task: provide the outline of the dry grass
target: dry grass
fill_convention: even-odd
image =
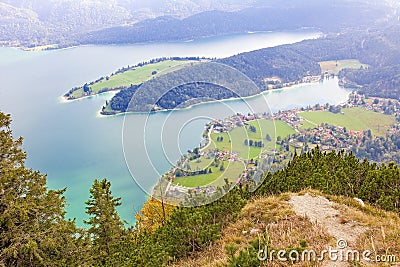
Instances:
[[[315,196],[322,196],[336,203],[335,207],[340,211],[339,221],[344,224],[351,223],[355,223],[364,227],[367,229],[364,233],[360,234],[352,248],[361,252],[367,250],[373,252],[371,259],[377,255],[381,256],[383,255],[387,256],[396,255],[396,263],[380,263],[368,264],[364,262],[364,265],[371,266],[400,266],[400,219],[399,214],[392,212],[388,212],[367,204],[363,206],[356,200],[347,197],[326,195],[316,190],[305,190],[298,194],[304,194],[308,193]]]
[[[307,242],[307,250],[314,249],[317,255],[330,246],[335,247],[336,240],[322,227],[318,224],[312,223],[307,217],[296,215],[288,202],[293,194],[284,194],[276,197],[262,197],[254,199],[245,206],[237,220],[224,229],[222,237],[203,251],[195,254],[172,265],[176,267],[219,266],[226,266],[228,260],[226,251],[227,247],[235,247],[238,251],[247,249],[252,241],[258,239],[268,240],[271,248],[284,249],[299,247],[300,242]],[[369,205],[361,206],[359,202],[350,198],[324,195],[318,191],[306,190],[297,195],[307,194],[324,197],[335,203],[334,207],[340,211],[338,222],[344,224],[350,223],[365,227],[366,231],[362,232],[352,244],[351,249],[360,251],[369,250],[373,252],[371,259],[376,255],[396,255],[398,261],[400,257],[400,218],[397,214],[383,211]],[[324,263],[303,262],[292,264],[281,262],[263,262],[260,266],[329,266]],[[358,263],[340,264],[336,266],[397,266],[389,263],[379,263],[369,264],[365,262]]]
[[[358,202],[353,199],[333,196],[327,196],[333,201],[339,203],[338,208],[341,212],[341,220],[346,221],[356,221],[369,229],[362,234],[361,234],[357,240],[355,247],[357,250],[362,251],[368,250],[373,252],[371,258],[375,257],[375,255],[384,256],[395,255],[397,263],[400,261],[400,218],[398,214],[391,212],[386,212],[369,205],[361,206]],[[376,263],[372,266],[392,266],[388,263]]]
[[[307,242],[307,249],[313,249],[318,252],[325,249],[325,245],[333,239],[319,226],[310,222],[307,218],[296,215],[287,202],[290,196],[286,194],[278,197],[262,197],[249,202],[243,209],[238,219],[227,227],[223,232],[222,238],[217,241],[204,251],[181,261],[171,266],[178,267],[211,266],[225,266],[227,261],[226,247],[234,245],[239,251],[247,248],[251,241],[259,238],[269,240],[270,246],[281,249],[285,249],[291,247],[298,247],[302,240]],[[300,263],[293,266],[307,266],[311,263]],[[269,263],[268,266],[286,266],[281,263],[274,265]]]

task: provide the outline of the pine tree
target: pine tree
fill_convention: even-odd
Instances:
[[[115,208],[121,205],[120,198],[115,198],[113,197],[110,189],[111,183],[105,179],[99,182],[96,178],[90,190],[90,198],[86,203],[86,212],[90,217],[88,221],[84,222],[90,226],[89,230],[92,240],[92,247],[93,259],[95,260],[96,264],[103,265],[109,256],[117,252],[116,249],[119,243],[124,236],[124,226]]]
[[[63,196],[64,190],[55,191],[46,189],[46,176],[38,172],[25,168],[26,155],[20,147],[22,143],[22,138],[14,140],[10,129],[11,117],[0,112],[0,266],[56,266],[83,265],[87,249],[85,236],[83,232],[76,229],[74,222],[65,220],[65,200]]]

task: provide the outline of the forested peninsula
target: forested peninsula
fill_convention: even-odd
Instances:
[[[207,101],[250,96],[274,88],[281,88],[285,86],[311,80],[326,75],[321,68],[320,63],[326,61],[336,61],[350,59],[355,59],[367,66],[356,69],[343,69],[339,74],[341,85],[352,87],[358,87],[360,92],[364,93],[368,96],[399,98],[398,86],[400,79],[396,72],[398,68],[400,43],[395,34],[400,30],[398,25],[386,27],[383,31],[363,30],[349,32],[337,35],[329,35],[313,40],[307,40],[294,44],[262,49],[204,63],[193,65],[187,65],[180,69],[142,83],[124,88],[111,99],[102,109],[102,114],[107,115],[129,112],[146,112],[187,107],[194,104]],[[210,82],[204,82],[203,77],[213,77]],[[229,68],[218,68],[215,64],[223,64]],[[214,77],[216,68],[220,71],[218,77]],[[256,86],[248,86],[252,81]],[[234,83],[231,78],[235,77]]]

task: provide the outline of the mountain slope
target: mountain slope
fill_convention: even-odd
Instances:
[[[23,8],[19,8],[0,2],[0,45],[3,44],[33,42],[45,35],[45,28],[43,24],[40,20],[38,16],[34,11],[27,9]]]
[[[240,1],[223,1],[225,0],[211,1],[170,0],[164,1],[124,0],[86,0],[84,1],[76,0],[0,0],[0,44],[13,45],[17,45],[21,44],[27,46],[32,45],[54,43],[66,43],[71,44],[72,36],[83,34],[87,32],[122,25],[131,25],[143,20],[155,18],[161,16],[169,16],[183,18],[190,16],[197,13],[209,10],[238,10],[252,5],[251,1],[245,1],[241,4]]]
[[[258,197],[249,202],[241,211],[236,221],[232,222],[224,229],[220,238],[202,252],[197,253],[170,266],[176,267],[213,266],[260,266],[260,262],[257,258],[258,249],[264,249],[264,244],[268,244],[269,249],[283,249],[288,252],[294,249],[300,252],[307,250],[314,250],[317,256],[321,256],[322,250],[327,250],[331,247],[336,250],[338,240],[346,241],[344,252],[357,251],[361,253],[366,250],[373,251],[372,260],[375,254],[381,256],[400,255],[400,244],[396,238],[400,231],[400,217],[396,214],[382,211],[368,205],[363,206],[356,200],[349,198],[328,196],[316,191],[304,191],[298,194],[292,194],[288,193],[276,196],[266,197]],[[310,266],[310,261],[306,260],[293,263],[278,261],[275,254],[274,260],[261,262],[270,266]],[[322,262],[317,262],[326,266],[350,266],[350,262],[340,261],[332,262],[327,255]],[[360,256],[360,262],[367,265],[367,262]]]

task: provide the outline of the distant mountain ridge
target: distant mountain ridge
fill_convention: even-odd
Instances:
[[[17,45],[30,46],[54,43],[60,43],[71,42],[73,35],[80,35],[88,32],[121,25],[130,25],[144,20],[166,15],[179,18],[184,18],[203,11],[212,10],[239,10],[246,7],[252,6],[252,0],[237,1],[219,0],[213,1],[199,0],[165,0],[161,1],[153,0],[83,0],[0,0],[0,45]]]
[[[395,9],[396,5],[383,2],[348,0],[339,0],[334,2],[326,0],[310,0],[306,2],[298,0],[289,0],[284,2],[277,0],[218,0],[214,1],[200,0],[168,0],[164,1],[152,0],[148,1],[140,0],[87,0],[83,1],[75,0],[0,0],[0,45],[23,46],[27,47],[50,44],[57,44],[62,47],[83,44],[112,44],[186,40],[205,37],[251,31],[266,31],[291,30],[306,27],[318,28],[325,32],[342,30],[347,27],[357,25],[362,28],[369,23],[379,20],[384,20],[392,16],[396,16]]]
[[[105,29],[78,36],[76,42],[83,44],[114,44],[148,42],[168,41],[187,40],[220,35],[253,31],[267,31],[294,30],[302,28],[313,28],[322,30],[326,32],[335,31],[339,31],[357,25],[361,28],[371,23],[384,17],[388,14],[388,10],[381,6],[376,6],[362,5],[358,6],[352,5],[340,5],[328,4],[324,5],[297,7],[272,7],[250,8],[235,12],[217,11],[207,11],[189,17],[182,20],[166,16],[144,21],[131,26],[122,26]]]

